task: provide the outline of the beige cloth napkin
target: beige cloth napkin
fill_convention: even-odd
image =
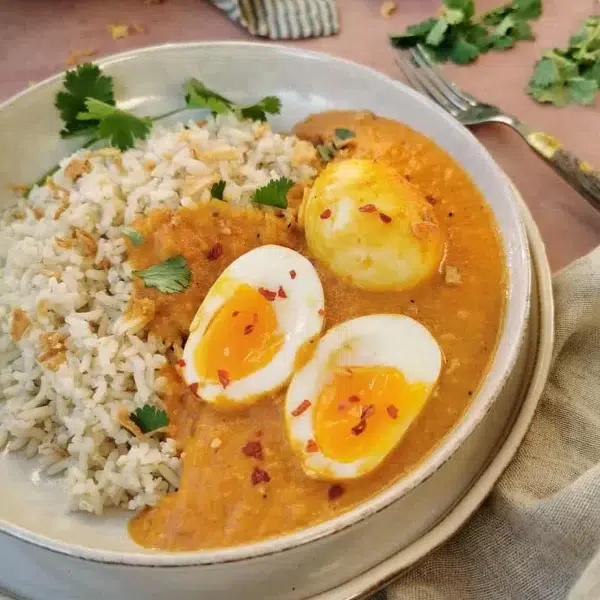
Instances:
[[[600,247],[555,276],[553,285],[556,305],[556,338],[551,375],[529,432],[515,458],[489,498],[464,529],[443,546],[428,556],[385,592],[374,595],[374,600],[600,600]]]

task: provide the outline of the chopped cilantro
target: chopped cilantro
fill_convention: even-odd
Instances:
[[[326,163],[333,159],[333,158],[340,148],[345,144],[342,143],[357,136],[354,131],[344,128],[336,128],[334,131],[334,138],[329,142],[317,145],[316,149],[322,161]]]
[[[281,178],[272,180],[255,191],[252,197],[252,201],[256,203],[284,209],[287,208],[287,194],[294,184],[288,177],[282,177]]]
[[[134,146],[136,139],[145,139],[150,131],[152,124],[151,119],[139,117],[93,98],[88,98],[85,102],[87,111],[78,113],[77,118],[82,121],[92,121],[97,123],[97,138],[108,140],[110,144],[117,147],[121,150],[125,150]]]
[[[133,272],[134,276],[140,277],[143,280],[146,287],[153,287],[164,293],[178,293],[183,291],[190,286],[191,280],[191,273],[186,260],[182,255],[178,255],[143,270],[137,270]]]
[[[526,92],[537,102],[563,106],[570,103],[585,105],[594,104],[600,83],[600,16],[593,16],[586,19],[577,32],[570,37],[566,50],[556,48],[544,52],[541,58],[537,61]]]
[[[139,246],[143,244],[144,240],[142,234],[133,228],[129,227],[122,227],[121,229],[122,233],[128,237],[135,246]]]
[[[479,21],[475,19],[475,8],[473,0],[443,0],[443,5],[439,17],[427,19],[421,23],[409,26],[404,33],[390,35],[390,40],[393,46],[402,49],[410,48],[419,45],[423,46],[434,60],[441,62],[449,60],[458,64],[466,64],[475,61],[480,54],[491,49],[502,50],[510,48],[518,41],[535,39],[529,21],[538,18],[541,13],[541,0],[514,0],[510,3],[489,12]]]
[[[89,98],[93,98],[111,106],[115,105],[112,78],[102,74],[99,67],[89,63],[85,63],[72,70],[66,72],[64,79],[64,89],[58,92],[55,99],[55,105],[59,112],[64,125],[60,133],[63,138],[94,133],[94,128],[100,123],[97,119],[86,122],[80,120],[77,115],[86,109],[85,101]]]
[[[168,415],[165,410],[161,410],[154,406],[146,404],[142,407],[137,409],[130,414],[130,418],[140,429],[144,433],[148,433],[166,427],[169,423]]]
[[[219,200],[223,200],[223,196],[226,185],[226,183],[224,180],[220,180],[212,185],[210,191],[211,197]]]
[[[239,113],[242,118],[263,121],[267,121],[267,114],[280,114],[281,102],[278,97],[271,96],[267,96],[257,103],[255,104],[239,108]]]
[[[356,137],[356,135],[354,131],[344,128],[336,128],[334,131],[335,138],[340,140],[343,141]]]

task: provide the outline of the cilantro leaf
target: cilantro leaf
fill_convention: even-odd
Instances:
[[[187,81],[184,85],[186,108],[203,108],[208,109],[214,114],[222,114],[232,111],[233,103],[229,100],[205,86],[200,80],[194,78]]]
[[[226,183],[224,180],[220,180],[212,185],[210,191],[211,197],[219,200],[223,200],[223,196],[226,185]]]
[[[577,104],[588,105],[594,104],[597,90],[598,92],[598,83],[594,80],[588,79],[581,77],[575,77],[567,80],[567,87],[571,101]]]
[[[88,98],[85,102],[87,112],[80,112],[76,117],[82,121],[93,121],[98,123],[97,133],[99,138],[108,140],[110,144],[117,147],[122,151],[134,146],[136,139],[145,139],[150,131],[152,124],[151,119],[138,117],[130,113],[118,109],[110,105],[93,98]]]
[[[95,127],[99,121],[83,122],[78,119],[78,114],[86,109],[85,103],[88,98],[93,98],[112,106],[115,104],[112,78],[102,74],[99,67],[89,63],[85,63],[72,70],[66,72],[64,79],[64,89],[57,93],[55,100],[55,106],[59,111],[64,126],[60,133],[62,138],[93,133]]]
[[[272,206],[283,209],[287,208],[287,194],[294,184],[288,177],[282,177],[281,178],[272,180],[265,185],[257,189],[252,196],[252,201],[259,204]]]
[[[443,18],[438,19],[438,20],[425,39],[425,44],[432,46],[439,46],[444,38],[444,33],[448,30],[449,24],[447,20]]]
[[[536,63],[530,85],[537,88],[545,88],[558,83],[561,79],[560,73],[556,64],[550,57],[544,57]]]
[[[161,410],[154,406],[146,404],[142,407],[138,408],[129,415],[131,419],[140,429],[144,433],[148,433],[166,427],[169,423],[168,415],[165,410]]]
[[[281,102],[278,97],[271,96],[267,96],[257,103],[253,105],[246,106],[239,109],[239,112],[242,118],[260,121],[267,121],[267,114],[279,114],[281,109]]]
[[[135,229],[130,227],[122,227],[121,229],[122,233],[128,237],[134,246],[139,246],[143,244],[144,240],[142,234]]]
[[[330,161],[335,155],[337,151],[337,149],[333,142],[327,142],[329,143],[320,144],[315,147],[322,161],[326,163]]]
[[[153,287],[164,293],[178,293],[183,291],[189,287],[191,283],[191,273],[186,260],[182,255],[178,255],[143,270],[134,270],[133,275],[142,279],[146,287]]]
[[[334,131],[335,138],[341,141],[345,141],[352,138],[356,137],[356,133],[350,129],[344,128],[336,128]]]
[[[450,54],[450,58],[457,64],[467,64],[475,60],[479,54],[479,49],[474,45],[468,42],[462,37],[459,36],[453,44]]]

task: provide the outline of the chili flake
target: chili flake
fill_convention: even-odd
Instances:
[[[295,270],[291,270],[289,273],[292,280],[296,278],[296,274],[297,275]]]
[[[268,483],[271,479],[268,473],[263,469],[259,467],[254,467],[251,476],[251,481],[252,485],[257,485],[261,483]]]
[[[366,428],[367,423],[365,419],[361,417],[361,419],[357,425],[351,428],[351,430],[352,434],[357,436],[363,433]]]
[[[344,491],[344,488],[339,484],[334,484],[329,487],[328,494],[329,501],[330,500],[334,500],[338,498],[343,495]]]
[[[311,439],[307,441],[306,448],[306,452],[313,453],[318,452],[319,449],[317,443],[313,440]]]
[[[349,402],[354,403],[360,402],[360,400],[359,396],[355,395],[351,395],[348,399]],[[350,374],[352,374],[351,371]]]
[[[311,402],[309,400],[305,399],[291,412],[292,416],[296,417],[301,415],[311,406]]]
[[[254,324],[249,324],[244,327],[244,335],[248,335],[252,332],[254,328]]]
[[[435,197],[431,195],[426,195],[425,197],[428,203],[432,204],[430,205],[435,205],[437,201]]]
[[[223,247],[221,243],[217,243],[207,252],[206,257],[209,260],[215,260],[221,256],[223,252]]]
[[[277,293],[275,292],[262,287],[259,287],[258,292],[264,297],[268,300],[271,301],[275,300]]]
[[[182,368],[186,366],[186,364],[185,360],[181,359],[176,362],[177,366],[178,366]]]
[[[197,395],[198,385],[199,384],[195,382],[189,385],[189,387],[190,391],[196,395]]]
[[[359,212],[366,213],[375,212],[377,209],[375,205],[373,204],[366,204],[359,207]]]
[[[280,298],[287,298],[287,295],[285,291],[282,286],[279,286],[279,288],[277,294]]]
[[[389,416],[393,419],[397,419],[398,413],[398,409],[393,405],[388,405],[386,409]]]
[[[324,316],[325,314],[325,313],[324,309],[320,309],[319,308],[318,313],[320,316]]]
[[[326,209],[320,214],[320,218],[324,220],[330,218],[332,212],[330,209]]]
[[[242,452],[245,456],[261,460],[263,458],[262,447],[262,443],[258,440],[249,440],[242,448]]]
[[[381,221],[386,224],[391,222],[393,218],[384,213],[380,212],[379,215]]]
[[[361,420],[363,420],[373,415],[375,411],[375,407],[373,403],[363,407],[361,413]]]
[[[233,311],[232,316],[233,317],[235,317],[239,315],[239,311],[235,310],[237,311]]]
[[[217,375],[220,383],[224,389],[230,384],[229,373],[225,370],[221,369],[217,370]]]

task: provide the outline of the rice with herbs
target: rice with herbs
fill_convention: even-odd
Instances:
[[[172,350],[124,317],[132,294],[132,268],[128,265],[122,228],[157,206],[173,209],[209,201],[213,182],[225,180],[224,200],[241,205],[248,204],[254,191],[272,179],[287,176],[297,183],[315,175],[306,158],[310,153],[305,142],[272,132],[265,122],[238,121],[230,114],[205,123],[191,123],[170,128],[155,126],[148,139],[123,153],[114,148],[80,151],[62,161],[60,169],[41,187],[34,188],[29,196],[2,214],[3,233],[0,245],[0,397],[0,445],[31,458],[36,456],[46,475],[66,474],[69,508],[101,514],[105,507],[116,506],[132,509],[155,504],[159,497],[177,486],[180,462],[173,439],[151,434],[138,439],[120,424],[121,416],[147,404],[160,406],[161,370]]]

